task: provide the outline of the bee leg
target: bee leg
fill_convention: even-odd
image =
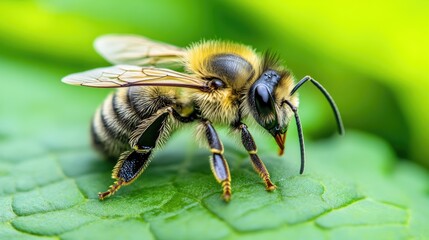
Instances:
[[[151,154],[151,150],[147,149],[136,149],[132,151],[127,151],[122,154],[114,168],[112,175],[112,178],[117,180],[109,188],[106,192],[99,193],[98,195],[100,200],[103,200],[108,197],[112,195],[121,188],[121,186],[130,184],[132,182],[140,175],[147,166],[149,162],[149,158]]]
[[[266,190],[271,191],[275,190],[276,186],[274,185],[270,179],[270,177],[269,173],[264,164],[257,154],[257,148],[253,138],[248,130],[247,126],[243,123],[240,123],[238,126],[239,129],[241,129],[241,139],[243,144],[245,148],[248,152],[250,156],[252,163],[253,166],[255,170],[260,176],[264,181],[266,186]]]
[[[112,178],[116,180],[113,185],[111,185],[107,191],[99,194],[99,199],[101,200],[112,195],[119,190],[121,186],[127,185],[133,182],[142,173],[149,163],[152,151],[158,143],[161,135],[167,133],[165,123],[171,110],[170,108],[166,108],[160,110],[149,118],[144,120],[131,135],[130,144],[133,146],[133,150],[122,153],[112,172]]]
[[[222,184],[223,192],[222,198],[227,202],[231,199],[231,178],[228,165],[223,155],[223,146],[219,138],[217,133],[211,124],[208,120],[204,120],[203,123],[205,129],[205,133],[210,147],[210,150],[213,154],[210,160],[211,169],[217,181]]]

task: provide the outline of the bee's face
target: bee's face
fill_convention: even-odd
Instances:
[[[281,89],[282,76],[277,72],[273,70],[266,70],[253,84],[250,89],[248,100],[250,105],[251,113],[257,123],[267,130],[275,139],[280,149],[280,153],[283,152],[288,125],[290,121],[291,112],[284,103],[285,98],[289,93],[281,91],[286,91],[289,89]]]

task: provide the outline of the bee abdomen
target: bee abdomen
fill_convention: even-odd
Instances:
[[[95,116],[94,116],[91,122],[90,131],[92,143],[94,148],[99,151],[102,152],[104,152],[104,145],[102,139],[101,141],[100,130],[98,124],[96,124]],[[98,115],[98,112],[96,112],[96,115]]]
[[[113,137],[112,138],[110,126],[106,125],[103,119],[102,107],[99,107],[96,112],[93,119],[91,128],[92,142],[96,149],[100,151],[104,154],[110,157],[114,157],[122,151],[125,145],[119,141]]]
[[[113,105],[113,101],[115,94],[108,96],[101,108],[101,120],[103,125],[106,132],[109,137],[124,143],[128,141],[128,137],[131,133],[132,130],[128,128],[128,126],[126,123],[115,110]]]
[[[127,89],[120,89],[114,93],[111,102],[111,106],[112,112],[117,120],[121,122],[122,126],[130,132],[134,130],[137,126],[146,116],[141,116],[134,106],[133,101],[135,101],[130,94],[130,88]]]
[[[94,116],[91,128],[93,145],[97,148],[96,149],[109,156],[116,157],[122,152],[130,148],[128,142],[131,133],[141,119],[136,113],[131,110],[128,100],[123,98],[121,91],[118,91],[113,94],[109,95],[97,111]]]
[[[129,140],[132,133],[137,127],[141,123],[147,118],[151,116],[159,109],[168,106],[172,104],[171,96],[167,96],[156,88],[144,87],[146,88],[136,87],[129,87],[131,88],[119,89],[114,93],[108,96],[100,108],[96,112],[92,122],[91,130],[92,140],[95,147],[108,156],[117,157],[122,152],[130,149]]]

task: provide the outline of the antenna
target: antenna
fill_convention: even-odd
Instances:
[[[340,113],[333,99],[324,87],[310,76],[306,76],[298,82],[292,90],[290,94],[291,97],[302,85],[308,81],[311,81],[324,95],[328,101],[334,113],[340,135],[344,135],[345,133],[344,127],[343,124]]]
[[[301,164],[300,170],[300,174],[302,174],[304,171],[305,157],[305,152],[304,139],[302,127],[301,122],[299,117],[297,108],[291,104],[288,100],[284,100],[283,102],[285,102],[291,109],[294,112],[295,120],[297,127],[298,134],[300,146]]]

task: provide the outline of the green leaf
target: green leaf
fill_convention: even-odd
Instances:
[[[104,201],[97,200],[97,193],[106,189],[112,182],[110,175],[114,163],[101,159],[90,147],[88,136],[88,124],[94,110],[104,97],[105,91],[61,85],[59,81],[64,72],[36,63],[0,58],[0,70],[5,78],[15,80],[1,85],[6,88],[0,99],[0,213],[0,239],[213,239],[428,239],[429,235],[426,222],[429,215],[428,171],[407,161],[398,161],[392,150],[384,141],[373,136],[351,131],[344,137],[336,137],[320,142],[307,142],[307,162],[305,174],[299,175],[299,150],[293,128],[289,133],[286,156],[279,157],[273,140],[255,127],[250,128],[259,147],[259,154],[270,171],[273,182],[279,187],[275,192],[265,192],[264,185],[252,168],[247,154],[237,139],[232,139],[226,130],[220,130],[225,147],[225,154],[231,168],[233,197],[228,205],[220,199],[221,188],[212,175],[208,162],[209,150],[198,148],[194,140],[192,126],[173,135],[163,150],[157,152],[149,167],[132,185],[122,188],[116,195]]]

